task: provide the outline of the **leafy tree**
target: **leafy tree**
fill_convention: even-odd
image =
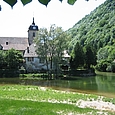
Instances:
[[[13,69],[18,70],[20,66],[20,64],[24,63],[23,62],[23,58],[22,54],[18,51],[15,50],[15,49],[11,49],[7,51],[5,55],[5,60],[7,65],[7,69]]]
[[[5,68],[6,64],[5,59],[5,52],[2,50],[0,50],[0,69],[1,69]]]
[[[7,51],[0,50],[0,77],[18,77],[19,75],[19,71],[18,70],[21,65],[22,67],[23,61],[23,57],[21,53],[21,52],[15,50],[15,49],[11,49]]]
[[[54,44],[53,42],[54,46],[53,48],[54,48],[53,63],[55,64],[56,70],[59,70],[59,63],[64,64],[68,62],[64,62],[66,61],[62,59],[64,55],[64,51],[68,50],[68,46],[70,39],[71,38],[67,35],[66,31],[65,33],[61,27],[56,27],[52,32],[52,29],[50,29],[50,33],[51,31],[50,35],[53,31],[54,36],[55,34],[54,41],[53,40]],[[53,36],[52,37],[53,39]]]
[[[115,1],[113,0],[111,0],[111,2],[108,0],[103,3],[105,4],[103,4],[98,7],[88,15],[83,18],[75,24],[72,28],[67,31],[71,36],[72,33],[72,37],[71,41],[74,43],[76,43],[76,41],[77,41],[84,46],[88,45],[89,44],[90,44],[96,48],[97,48],[97,52],[101,47],[103,47],[107,45],[112,45],[114,44],[115,32],[115,16],[113,12],[114,12],[115,8],[114,3]],[[76,31],[76,34],[73,34],[73,32],[75,33]]]
[[[77,42],[74,48],[73,53],[73,59],[70,59],[73,61],[70,61],[71,64],[72,66],[71,65],[72,69],[77,69],[79,67],[84,65],[84,54],[82,46],[78,43],[80,42]],[[72,62],[73,63],[71,63],[71,62]]]
[[[106,72],[108,67],[109,65],[110,67],[110,61],[105,59],[106,60],[101,60],[97,63],[96,68],[98,71]]]
[[[95,49],[94,49],[90,46],[86,46],[85,59],[86,66],[89,70],[91,65],[96,65],[96,53]]]
[[[96,69],[100,70],[101,71],[111,71],[109,70],[114,71],[112,68],[114,68],[114,66],[112,64],[115,58],[115,50],[114,46],[106,46],[100,49],[99,50],[97,53],[97,64]]]
[[[49,69],[48,64],[48,59],[49,55],[48,57],[49,53],[48,49],[49,41],[48,30],[45,28],[40,28],[38,32],[37,37],[36,36],[34,43],[35,41],[36,47],[36,51],[39,57],[43,59],[44,60],[45,60],[47,68],[47,71]]]
[[[114,46],[108,46],[108,45],[104,47],[99,49],[99,51],[97,53],[97,61],[99,62],[101,60],[110,59],[112,62],[114,60],[115,54],[114,52],[115,50]]]
[[[112,62],[111,65],[111,71],[114,72],[115,72],[115,62]]]
[[[113,62],[115,58],[115,47],[113,50],[112,48],[108,57],[108,59],[112,60]]]
[[[38,33],[38,35],[35,39],[36,49],[37,54],[41,57],[42,57],[46,60],[47,70],[49,70],[49,68],[51,71],[54,63],[57,69],[58,64],[61,63],[61,60],[63,56],[63,53],[62,53],[66,48],[67,50],[68,38],[67,34],[63,31],[61,27],[56,27],[56,25],[51,25],[49,32],[46,28],[41,28]],[[49,66],[48,65],[50,62],[50,69]]]

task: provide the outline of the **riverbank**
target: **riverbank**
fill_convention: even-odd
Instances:
[[[3,114],[7,115],[11,114],[13,115],[17,114],[26,115],[24,114],[33,115],[31,114],[37,115],[41,115],[45,114],[50,115],[87,115],[91,114],[96,115],[114,115],[115,113],[115,98],[108,98],[103,96],[99,96],[92,94],[87,94],[79,93],[75,92],[63,91],[54,90],[50,88],[34,86],[26,85],[3,85],[3,83],[0,87],[0,101],[1,105],[0,110],[0,114]]]

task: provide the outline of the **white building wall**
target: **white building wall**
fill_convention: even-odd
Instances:
[[[26,68],[27,72],[39,71],[43,69],[47,70],[47,67],[45,63],[40,63],[40,59],[36,57],[35,56],[33,61],[28,61],[27,57],[26,59],[25,57],[26,63]],[[50,65],[50,63],[48,66],[49,69]]]

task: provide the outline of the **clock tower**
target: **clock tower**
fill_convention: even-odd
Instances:
[[[28,41],[30,46],[33,42],[35,36],[36,37],[38,29],[38,27],[39,26],[35,25],[34,18],[33,16],[33,21],[31,25],[29,26],[28,33]]]

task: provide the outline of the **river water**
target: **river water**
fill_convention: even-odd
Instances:
[[[80,77],[78,76],[76,80],[21,80],[21,81],[17,78],[16,80],[15,78],[8,80],[8,82],[4,79],[0,79],[0,84],[16,84],[31,85],[35,85],[39,86],[48,87],[58,90],[71,91],[76,92],[87,93],[91,93],[104,96],[111,97],[115,97],[115,73],[96,72],[97,75],[96,76],[88,77]]]

